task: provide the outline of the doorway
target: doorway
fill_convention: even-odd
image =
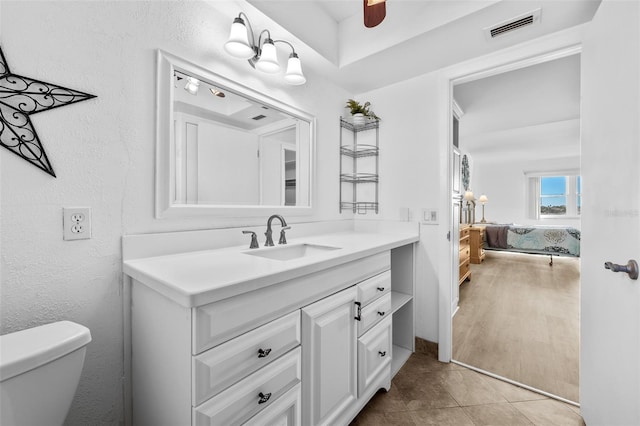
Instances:
[[[506,69],[485,70],[450,80],[453,97],[463,111],[468,108],[470,121],[483,131],[472,141],[476,146],[465,146],[465,117],[460,118],[460,153],[469,157],[471,165],[470,188],[462,188],[457,199],[463,198],[466,189],[474,191],[473,201],[486,194],[487,222],[524,225],[531,227],[551,224],[555,227],[580,228],[579,211],[580,199],[567,204],[566,198],[576,196],[576,175],[579,188],[579,72],[580,56],[578,47],[509,64]],[[456,248],[453,243],[452,258],[452,306],[452,360],[567,401],[578,402],[579,302],[579,257],[554,258],[554,266],[549,266],[549,257],[504,251],[487,251],[484,258],[471,264],[471,280],[465,280],[458,289],[458,261],[455,256]],[[517,115],[504,114],[505,127],[491,130],[486,117],[477,111],[480,103],[469,102],[469,93],[482,88],[483,80],[502,80],[505,85],[510,86],[508,75],[536,73],[542,78],[545,72],[553,73],[570,63],[579,70],[575,83],[575,100],[578,116],[529,124],[518,122]],[[563,209],[550,209],[539,200],[550,200],[547,186],[552,177],[565,179],[566,185],[563,204]],[[577,147],[565,147],[552,137],[545,137],[545,132],[555,132],[560,138],[567,137],[568,128],[573,129]],[[534,317],[539,318],[536,306],[530,299],[541,300],[540,307],[553,308],[541,314],[546,323],[536,323]],[[472,216],[452,214],[453,236],[458,234],[455,218]],[[525,138],[522,144],[501,145],[500,137],[517,142]],[[542,342],[551,343],[551,347],[562,348],[563,354],[551,352]],[[561,386],[548,386],[544,376],[551,382],[562,382]],[[493,93],[498,101],[509,93]],[[477,223],[486,215],[476,210]],[[522,92],[513,87],[513,96],[522,96]],[[484,229],[485,224],[471,224],[472,228]],[[519,136],[509,126],[522,128]],[[547,113],[559,105],[550,104]],[[572,203],[571,212],[567,211],[567,205]],[[560,372],[567,373],[562,381]],[[455,173],[455,161],[450,170]],[[521,152],[511,152],[517,147]]]

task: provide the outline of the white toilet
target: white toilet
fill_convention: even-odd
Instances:
[[[62,425],[65,419],[76,391],[83,365],[87,344],[92,340],[89,329],[81,325],[68,321],[61,321],[0,336],[0,390],[1,394],[0,425],[4,426],[43,425]]]

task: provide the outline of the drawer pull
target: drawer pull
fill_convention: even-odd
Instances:
[[[386,351],[379,351],[379,355],[382,357],[386,356]]]
[[[357,307],[356,309],[357,311],[356,316],[353,318],[359,321],[361,321],[361,303],[359,302],[354,302]]]
[[[385,314],[384,310],[383,312],[378,311],[378,315],[382,316],[386,315]]]
[[[381,292],[382,292],[386,289],[383,287],[377,287],[377,290]]]
[[[268,349],[259,349],[258,352],[258,358],[263,358],[269,355],[272,349],[270,348],[266,348]]]
[[[272,394],[271,393],[263,394],[261,391],[259,394],[259,398],[258,404],[262,404],[267,402],[270,398]]]

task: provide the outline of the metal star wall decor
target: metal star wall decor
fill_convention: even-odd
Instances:
[[[44,111],[89,99],[96,96],[11,73],[8,66],[1,48],[0,49],[0,144],[12,152],[56,178],[56,176],[29,116]]]

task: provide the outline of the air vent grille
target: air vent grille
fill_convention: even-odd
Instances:
[[[532,24],[534,20],[532,15],[529,16],[499,27],[490,30],[491,37],[495,37],[506,32],[508,32],[524,26]]]
[[[256,120],[260,120],[266,118],[266,116],[261,114],[253,117],[252,118],[252,119],[258,121]]]
[[[524,27],[526,27],[540,22],[541,9],[538,9],[518,16],[508,20],[484,29],[486,38],[489,40]]]

